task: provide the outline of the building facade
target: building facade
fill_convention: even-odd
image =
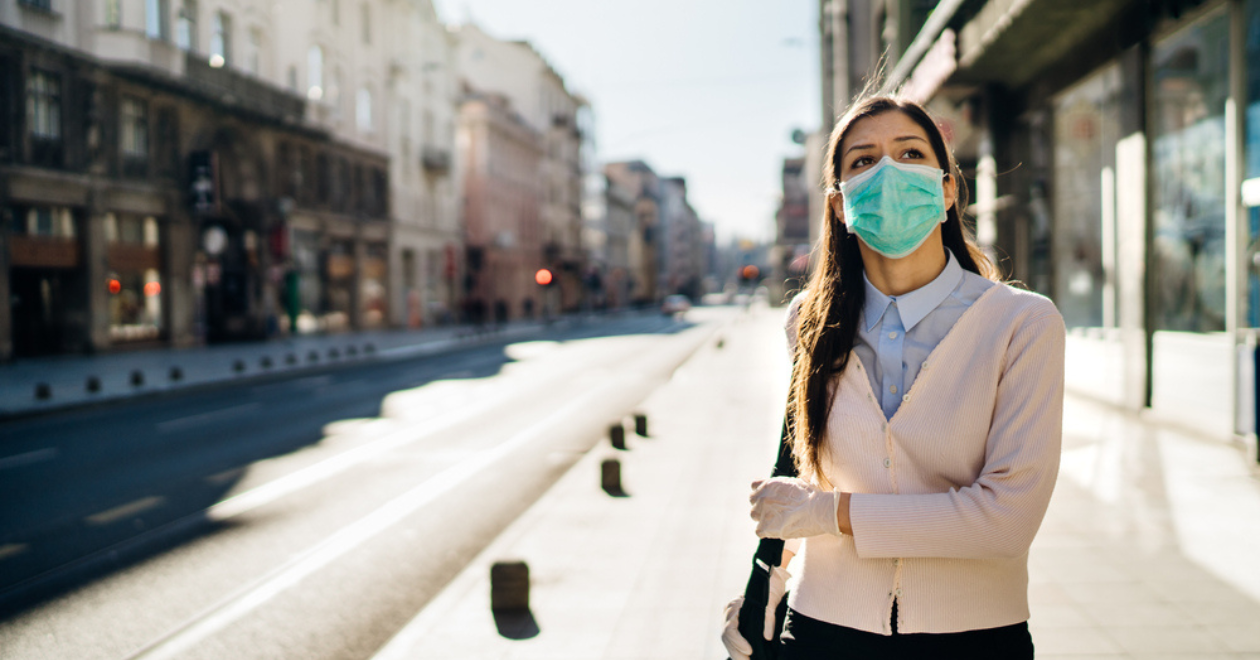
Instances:
[[[768,279],[771,301],[786,303],[794,292],[806,286],[805,277],[808,271],[811,240],[811,227],[809,205],[810,190],[805,178],[806,161],[804,157],[784,159],[781,171],[781,199],[779,208],[776,213],[776,231],[774,244],[770,250],[771,273]]]
[[[604,169],[610,188],[617,187],[625,191],[632,201],[633,229],[628,235],[627,252],[629,265],[627,286],[630,303],[634,305],[656,305],[665,295],[660,283],[659,236],[663,221],[663,199],[661,180],[649,165],[641,161],[624,161],[605,164]]]
[[[547,265],[543,250],[544,230],[541,218],[542,181],[537,173],[544,156],[542,136],[520,117],[506,96],[469,91],[461,108],[458,135],[462,184],[464,188],[464,221],[467,269],[464,282],[465,318],[478,324],[553,315],[563,310],[555,283],[537,281],[536,274]]]
[[[888,85],[929,104],[953,143],[974,193],[971,211],[978,237],[1013,278],[1053,297],[1069,326],[1069,388],[1127,407],[1141,409],[1214,435],[1254,438],[1257,401],[1255,347],[1260,326],[1260,278],[1256,267],[1260,212],[1260,0],[1142,2],[1123,0],[1068,4],[1037,0],[1030,2],[942,2],[892,69]]]
[[[566,312],[580,309],[587,294],[585,254],[582,246],[583,135],[578,122],[584,101],[568,90],[562,77],[528,42],[499,40],[487,34],[474,24],[468,23],[455,29],[459,72],[468,87],[479,92],[502,95],[542,140],[542,157],[538,171],[541,186],[540,209],[543,261],[555,275],[559,309]]]
[[[329,325],[368,325],[374,308],[362,296],[372,255],[382,252],[388,240],[388,163],[378,154],[339,142],[305,120],[306,100],[257,76],[267,58],[258,40],[236,41],[237,28],[262,35],[271,26],[265,15],[216,9],[210,22],[184,10],[196,3],[120,2],[47,4],[0,1],[0,111],[7,119],[0,128],[0,294],[11,303],[0,310],[0,355],[7,358],[71,352],[91,352],[261,337],[294,329],[317,312]],[[302,214],[321,216],[309,278],[301,274],[302,246],[293,226]],[[336,168],[320,172],[317,163],[334,163]],[[328,186],[314,185],[326,173]]]

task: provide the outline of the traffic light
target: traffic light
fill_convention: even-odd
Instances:
[[[537,284],[544,287],[551,286],[554,282],[554,277],[552,272],[546,268],[542,268],[536,271],[534,278]]]
[[[757,281],[760,273],[759,268],[755,265],[750,264],[742,267],[739,272],[739,276],[741,283],[747,284],[752,283]]]

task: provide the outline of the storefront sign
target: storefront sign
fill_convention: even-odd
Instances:
[[[159,250],[155,247],[131,244],[114,244],[107,247],[107,262],[111,270],[122,272],[142,272],[150,269],[155,270],[160,269],[160,257]]]
[[[71,239],[13,235],[9,237],[10,262],[13,267],[70,268],[78,267],[80,263],[80,250],[77,240]]]

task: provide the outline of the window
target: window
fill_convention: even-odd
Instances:
[[[330,3],[331,17],[333,25],[340,25],[340,0],[331,0]]]
[[[1155,45],[1151,55],[1154,83],[1151,127],[1154,238],[1152,248],[1152,325],[1158,330],[1217,332],[1225,329],[1226,295],[1225,194],[1225,114],[1229,83],[1229,24],[1226,12],[1217,12]]]
[[[27,81],[27,120],[29,133],[34,137],[45,140],[61,140],[61,93],[59,77],[43,71],[32,70]]]
[[[343,84],[343,76],[340,67],[334,67],[327,91],[326,95],[328,103],[332,106],[332,113],[334,118],[340,118],[342,110],[342,102],[341,91]]]
[[[185,51],[195,51],[197,47],[196,39],[197,33],[197,5],[196,0],[182,0],[176,23],[176,46]]]
[[[121,0],[106,0],[105,9],[105,24],[112,29],[117,29],[121,27]]]
[[[297,92],[298,84],[298,75],[296,66],[291,65],[288,69],[287,76],[287,86],[290,91]]]
[[[252,74],[257,76],[261,76],[261,59],[263,36],[261,30],[255,27],[248,30],[247,49],[245,60],[245,66],[247,71]]]
[[[308,51],[308,80],[307,99],[314,101],[318,101],[322,99],[324,95],[323,62],[324,61],[323,50],[319,45],[312,45]]]
[[[213,17],[210,50],[210,63],[212,67],[222,67],[231,62],[231,17],[225,12],[220,11],[215,13]]]
[[[19,4],[26,7],[48,11],[52,11],[51,0],[19,0]]]
[[[162,326],[162,288],[159,223],[156,218],[125,214],[107,213],[104,219],[108,273],[107,288],[109,294],[110,338],[115,341],[151,340],[160,337]]]
[[[138,99],[124,97],[121,101],[120,108],[120,146],[123,156],[134,159],[146,159],[148,155],[148,129],[147,108],[144,102]]]
[[[39,206],[27,209],[25,221],[25,234],[29,236],[39,236],[49,238],[58,238],[71,239],[76,237],[76,229],[72,212],[68,208]]]
[[[362,42],[365,44],[371,44],[370,13],[370,7],[366,2],[361,5],[361,28]]]
[[[370,90],[366,88],[360,88],[357,93],[356,102],[356,120],[358,129],[362,132],[367,133],[373,132],[374,128],[372,113],[372,94]]]
[[[146,0],[146,36],[151,39],[158,40],[164,40],[168,38],[167,29],[167,0]]]

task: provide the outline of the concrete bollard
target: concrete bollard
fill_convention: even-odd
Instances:
[[[367,343],[364,347],[364,353],[370,355],[376,353],[376,346],[372,343]]]
[[[272,359],[268,356],[263,356],[260,360],[260,366],[264,369],[268,369],[272,368],[273,364]]]
[[[615,449],[622,450],[626,450],[624,427],[619,423],[609,426],[609,436],[611,444]]]
[[[607,459],[601,463],[601,488],[610,494],[616,495],[624,492],[621,481],[621,477],[620,462],[615,459]]]
[[[320,357],[318,352],[314,350],[309,351],[307,356],[308,362],[314,363],[319,361]]]
[[[496,612],[509,611],[515,611],[520,612],[529,610],[529,602],[530,582],[528,565],[523,561],[500,561],[493,564],[490,571],[491,591],[491,609]]]
[[[353,357],[357,356],[358,350],[354,345],[349,345],[346,349],[346,356]]]
[[[243,373],[246,369],[246,363],[242,360],[238,359],[233,362],[233,368],[236,373]]]
[[[100,391],[101,387],[101,383],[99,377],[95,376],[90,376],[86,378],[85,389],[90,393],[96,393]]]
[[[287,353],[285,359],[285,364],[289,366],[296,365],[298,361],[296,355],[292,353]]]
[[[331,348],[327,352],[329,359],[339,359],[341,355],[339,349],[335,348]]]
[[[179,366],[174,366],[170,368],[168,375],[169,380],[174,381],[178,381],[182,380],[183,376],[182,370]]]
[[[50,385],[46,383],[40,383],[35,386],[34,395],[37,400],[49,400],[52,396],[52,390]]]
[[[636,434],[642,437],[648,437],[647,415],[643,413],[637,413],[634,415],[635,425],[635,430]]]
[[[142,371],[138,370],[133,370],[130,375],[130,384],[134,387],[140,387],[144,385],[144,375]]]

